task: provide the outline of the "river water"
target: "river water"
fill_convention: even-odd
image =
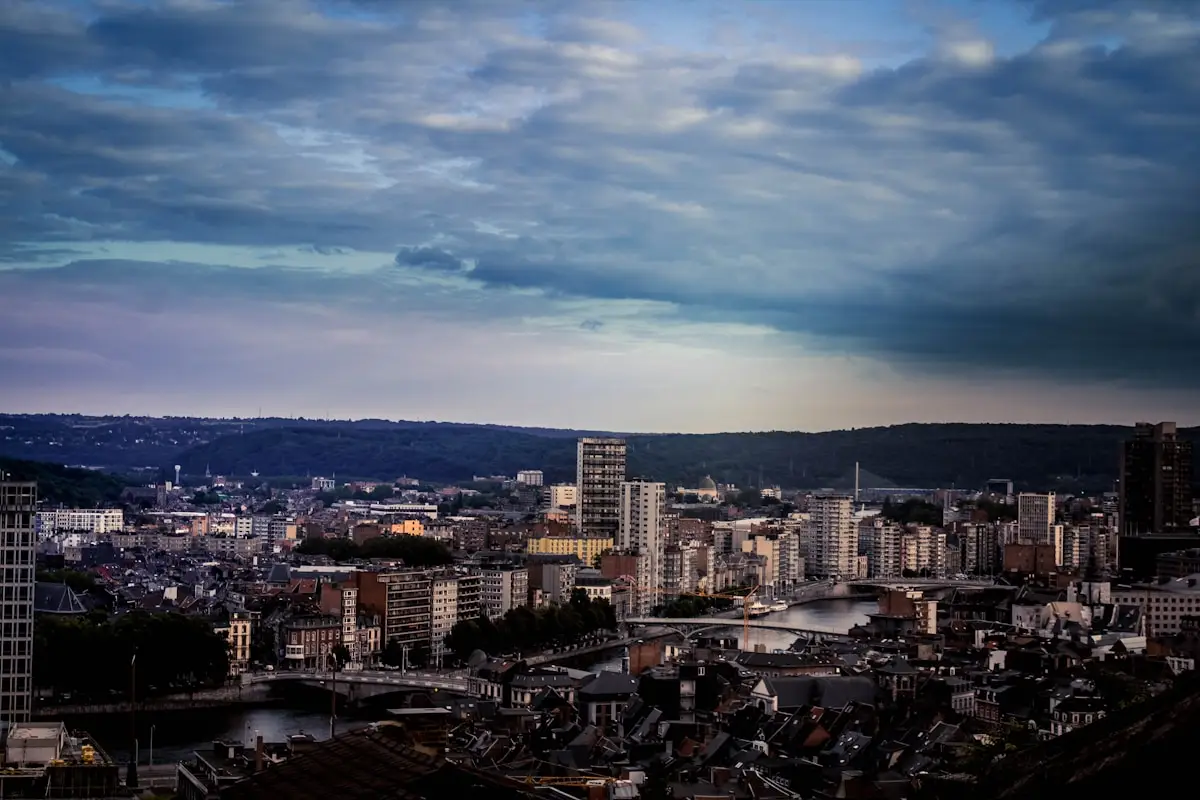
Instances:
[[[320,741],[329,737],[329,709],[322,700],[307,707],[252,707],[240,706],[139,714],[137,724],[139,763],[165,763],[187,758],[195,751],[210,752],[213,740],[218,738],[253,743],[255,735],[262,735],[265,741],[278,742],[295,733],[310,733]],[[791,623],[803,627],[843,631],[867,621],[867,614],[876,610],[876,601],[840,599],[806,604],[763,617],[763,621]],[[128,759],[131,726],[129,718],[123,715],[90,715],[64,720],[69,728],[87,730],[117,761]],[[797,639],[794,634],[771,631],[751,631],[751,646],[763,645],[767,651],[787,648]],[[338,733],[364,727],[371,719],[340,718],[337,725]],[[617,656],[598,662],[592,669],[620,669],[621,658]],[[731,633],[741,638],[741,623],[731,621]]]

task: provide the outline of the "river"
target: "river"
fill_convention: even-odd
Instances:
[[[310,733],[320,741],[329,737],[328,706],[322,702],[308,707],[251,707],[241,706],[140,714],[137,721],[140,763],[164,763],[189,757],[193,751],[209,752],[215,738],[252,742],[257,734],[266,741],[278,742],[297,732]],[[815,602],[766,616],[762,620],[788,622],[798,626],[845,631],[867,620],[867,614],[877,608],[877,602],[845,599]],[[91,715],[64,720],[69,728],[86,730],[105,747],[111,757],[122,762],[129,757],[130,721],[125,715]],[[752,631],[751,646],[763,645],[768,651],[788,648],[797,638],[789,632]],[[364,727],[371,719],[341,718],[338,722],[338,732]],[[620,669],[620,656],[599,661],[592,669]],[[740,639],[740,622],[732,620],[731,625]],[[151,727],[153,731],[153,753],[151,749]]]

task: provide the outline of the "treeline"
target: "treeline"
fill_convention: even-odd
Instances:
[[[36,619],[34,629],[34,686],[60,693],[69,692],[76,698],[127,697],[134,679],[140,696],[193,690],[223,684],[229,669],[228,640],[214,633],[212,624],[207,620],[175,614],[134,611],[111,619],[97,613],[80,616],[41,615]]]
[[[726,597],[700,596],[681,596],[662,606],[657,608],[654,615],[673,618],[687,618],[703,616],[711,612],[717,612],[727,610],[733,607],[734,602],[732,598]]]
[[[0,473],[7,473],[13,481],[36,481],[38,485],[38,497],[44,507],[65,506],[79,508],[90,508],[102,506],[113,506],[119,503],[127,481],[113,475],[95,470],[65,467],[57,464],[0,457]]]
[[[615,610],[606,599],[592,599],[582,590],[576,588],[568,604],[553,604],[535,609],[524,606],[511,609],[501,618],[494,620],[484,618],[460,621],[452,628],[445,641],[446,648],[465,661],[476,648],[493,655],[516,651],[536,650],[572,642],[582,636],[604,630],[614,630],[617,625]]]
[[[854,484],[854,463],[861,460],[863,469],[882,477],[883,486],[980,488],[996,474],[1011,478],[1021,490],[1102,491],[1109,487],[1118,470],[1118,445],[1132,430],[1116,426],[954,424],[916,424],[815,433],[785,432],[705,434],[629,435],[629,472],[692,488],[705,476],[744,487],[760,483],[795,488],[850,490]],[[576,446],[571,436],[551,436],[479,426],[423,424],[365,427],[352,422],[279,426],[220,437],[169,457],[193,473],[218,463],[226,474],[246,474],[255,469],[266,475],[364,475],[386,480],[405,474],[436,482],[461,482],[476,474],[511,474],[530,464],[538,464],[550,482],[574,479]],[[1181,431],[1182,437],[1195,439],[1196,430]]]
[[[294,551],[301,554],[326,556],[336,561],[345,561],[357,559],[385,558],[402,560],[406,565],[414,567],[429,567],[446,565],[454,562],[451,553],[442,543],[425,537],[404,535],[400,536],[383,536],[370,539],[360,545],[347,538],[307,538]]]

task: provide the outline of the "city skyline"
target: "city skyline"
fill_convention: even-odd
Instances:
[[[7,4],[0,12],[4,109],[0,114],[0,296],[0,372],[22,376],[0,389],[3,412],[423,419],[629,432],[818,431],[919,421],[1200,424],[1200,384],[1186,365],[1199,348],[1195,180],[1200,10],[1194,3],[1054,0],[822,2],[583,3],[265,0],[250,2],[76,3]]]

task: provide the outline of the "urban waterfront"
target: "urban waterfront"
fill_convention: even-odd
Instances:
[[[327,703],[315,702],[303,705],[258,707],[236,706],[175,712],[141,713],[137,718],[139,761],[161,763],[183,759],[195,751],[208,752],[216,738],[252,742],[256,734],[268,741],[280,741],[290,735],[303,732],[322,740],[329,736],[329,713]],[[765,617],[767,621],[793,623],[801,627],[847,630],[867,620],[866,615],[877,608],[874,600],[837,599],[805,604]],[[113,758],[123,761],[129,757],[130,721],[126,715],[89,715],[65,719],[69,727],[87,730],[102,744]],[[784,632],[758,630],[752,632],[751,646],[763,645],[767,650],[786,649],[796,640],[794,635]],[[363,727],[374,720],[349,713],[336,725],[339,732]],[[598,661],[592,669],[620,669],[621,660],[618,655]],[[734,620],[731,625],[740,638],[740,623]],[[153,726],[153,749],[151,753],[151,730]]]

